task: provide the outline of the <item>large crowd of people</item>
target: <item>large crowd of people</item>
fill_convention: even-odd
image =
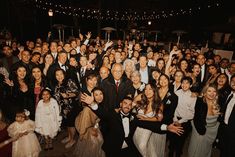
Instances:
[[[235,157],[235,98],[231,96],[235,93],[235,63],[214,53],[211,47],[204,52],[198,47],[180,47],[180,45],[173,45],[170,51],[166,50],[155,42],[150,42],[146,39],[142,42],[132,39],[112,41],[105,41],[98,37],[91,39],[92,35],[90,31],[85,35],[81,34],[77,37],[72,37],[64,42],[50,39],[50,35],[44,40],[38,37],[35,42],[29,40],[24,43],[13,41],[2,42],[0,57],[0,157],[38,157],[42,148],[46,151],[53,149],[53,141],[63,129],[68,135],[61,141],[66,149],[73,148],[71,156],[78,157],[175,157],[183,156],[186,139],[190,139],[186,156],[191,157],[211,157],[212,148],[215,146],[220,149],[220,157]]]

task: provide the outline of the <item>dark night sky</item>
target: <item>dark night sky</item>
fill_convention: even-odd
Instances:
[[[207,27],[215,25],[225,25],[228,23],[228,19],[235,14],[235,10],[233,9],[230,1],[214,0],[142,0],[50,0],[46,0],[55,4],[68,5],[85,9],[92,8],[94,9],[99,7],[104,10],[112,10],[121,11],[126,10],[142,12],[143,11],[167,11],[193,8],[198,6],[207,7],[208,4],[214,4],[217,2],[221,5],[217,8],[203,9],[190,15],[184,15],[158,19],[159,20],[152,20],[152,25],[148,26],[146,20],[134,22],[137,24],[137,28],[144,26],[148,29],[160,30],[166,34],[170,34],[172,30],[181,29],[187,30],[190,33],[191,37],[200,38],[199,34],[206,37],[205,33],[208,32]],[[35,1],[31,0],[0,0],[0,8],[1,12],[0,17],[2,19],[0,23],[0,29],[6,28],[13,32],[13,35],[21,39],[29,38],[33,39],[37,36],[45,37],[47,32],[50,30],[50,21],[46,10],[42,10],[35,7]],[[54,14],[52,21],[53,24],[62,24],[70,26],[74,26],[77,20],[78,27],[73,31],[78,34],[78,28],[83,34],[87,31],[92,31],[95,36],[97,33],[97,20],[76,18],[76,20],[71,16],[58,14]],[[121,21],[101,20],[101,27],[110,26],[125,29],[127,28],[127,21]],[[70,35],[70,30],[66,29],[65,35]]]

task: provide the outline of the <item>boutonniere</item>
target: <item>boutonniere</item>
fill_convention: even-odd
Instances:
[[[171,93],[169,91],[167,94],[167,97],[171,96]]]
[[[142,92],[145,87],[145,84],[144,83],[142,84],[141,85],[139,88],[140,91]]]
[[[130,121],[133,121],[134,120],[134,116],[131,115],[130,117]]]
[[[167,104],[171,104],[171,101],[169,100],[165,103]]]

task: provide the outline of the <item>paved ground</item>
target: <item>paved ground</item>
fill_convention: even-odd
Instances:
[[[73,148],[73,147],[69,149],[67,149],[65,148],[65,144],[62,144],[61,142],[62,138],[63,140],[65,136],[66,138],[66,134],[65,131],[61,131],[63,132],[60,132],[56,138],[54,139],[53,144],[54,148],[53,150],[49,150],[47,151],[43,150],[43,144],[42,146],[42,150],[39,156],[40,157],[69,157],[69,154],[72,152]]]
[[[70,157],[70,155],[73,149],[73,147],[69,149],[65,149],[65,145],[60,142],[66,135],[65,131],[61,131],[53,142],[54,148],[53,150],[46,151],[42,150],[39,157]],[[219,157],[219,150],[217,149],[213,149],[212,154],[212,156],[210,157]],[[187,157],[187,148],[189,140],[187,140],[185,144],[184,153],[182,156],[183,157]],[[167,149],[166,152],[166,156],[164,157],[167,157]],[[43,150],[43,147],[42,148]]]

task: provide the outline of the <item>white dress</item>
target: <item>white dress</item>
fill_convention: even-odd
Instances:
[[[56,100],[52,98],[50,98],[50,104],[46,104],[46,106],[42,99],[39,102],[36,109],[35,119],[36,127],[35,131],[44,136],[49,136],[50,138],[54,138],[57,134],[60,129],[62,118],[60,115],[60,112],[58,104]]]
[[[143,157],[164,157],[165,146],[166,136],[165,134],[158,134],[151,131],[150,130],[138,127],[137,128],[133,137],[133,141],[136,147],[140,153]],[[145,115],[143,110],[139,110],[137,115],[141,115],[150,118],[155,116],[155,112],[150,112],[146,114]]]
[[[27,135],[24,135],[17,140],[18,141],[13,142],[12,151],[12,157],[38,157],[41,150],[41,148],[37,138],[34,132],[35,127],[35,123],[31,120],[26,120],[22,123],[14,122],[7,128],[10,137],[15,137],[19,135],[20,133],[29,132]]]

